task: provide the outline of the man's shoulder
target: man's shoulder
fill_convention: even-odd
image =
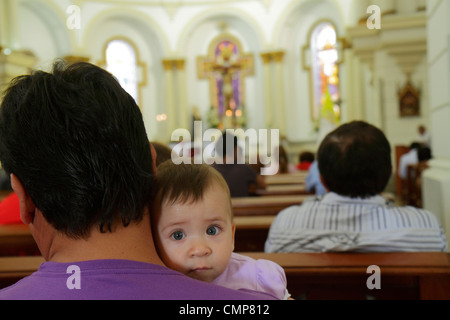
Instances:
[[[70,300],[89,299],[94,300],[98,299],[105,300],[125,299],[138,300],[182,300],[186,299],[201,300],[220,300],[224,299],[249,300],[257,300],[270,299],[271,296],[254,292],[242,292],[219,287],[203,282],[195,280],[165,267],[141,262],[118,260],[95,261],[66,264],[44,263],[38,271],[11,286],[0,291],[0,299],[23,300],[47,299]]]

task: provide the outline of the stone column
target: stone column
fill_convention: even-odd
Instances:
[[[272,128],[273,124],[272,103],[272,88],[271,61],[271,57],[270,53],[262,53],[261,56],[263,60],[263,70],[264,80],[263,78],[264,86],[264,97],[265,117],[265,121],[267,128]]]
[[[175,130],[176,126],[176,121],[175,104],[174,97],[175,97],[174,86],[173,60],[169,59],[163,59],[162,61],[164,69],[165,91],[165,107],[167,119],[167,128],[169,132],[164,133],[170,135]]]
[[[275,69],[276,76],[275,77],[275,98],[276,96],[275,102],[274,111],[276,115],[275,120],[276,118],[276,128],[280,128],[280,134],[282,137],[285,133],[285,126],[286,122],[285,117],[285,102],[284,87],[283,64],[283,58],[285,53],[282,51],[278,51],[272,53]]]
[[[177,88],[177,92],[176,97],[178,98],[176,102],[176,108],[178,116],[178,120],[177,125],[178,127],[183,128],[190,129],[190,116],[188,112],[187,103],[186,86],[185,63],[185,59],[176,59],[175,62],[176,70]]]

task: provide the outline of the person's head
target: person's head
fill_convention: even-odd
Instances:
[[[61,61],[56,61],[52,72],[36,71],[29,75],[20,76],[14,79],[5,93],[0,112],[0,160],[4,169],[12,176],[12,186],[19,186],[33,202],[33,212],[38,209],[46,221],[57,231],[72,239],[87,238],[95,228],[102,232],[110,232],[117,226],[141,221],[151,200],[153,181],[153,167],[151,151],[140,110],[132,97],[123,90],[116,79],[107,71],[88,63],[77,63],[69,66]],[[28,223],[33,222],[34,214],[26,219]]]
[[[386,186],[391,175],[392,169],[390,144],[381,130],[367,123],[360,121],[355,121],[342,125],[327,135],[322,142],[319,148],[318,155],[319,170],[323,181],[328,190],[344,196],[355,198],[366,198],[380,194]]]
[[[156,166],[158,166],[162,163],[166,161],[171,159],[172,155],[172,151],[170,147],[165,144],[157,142],[151,142],[156,152]]]
[[[310,163],[314,162],[315,158],[315,157],[314,153],[308,151],[304,151],[299,154],[299,162],[301,163],[306,162],[310,162]]]
[[[280,145],[276,147],[278,152],[279,158],[279,173],[288,173],[288,166],[289,162],[287,153],[284,147]]]
[[[199,280],[210,282],[224,271],[229,261],[231,254],[234,249],[234,228],[230,194],[227,183],[219,172],[212,167],[205,164],[184,164],[176,165],[170,161],[166,161],[158,167],[156,183],[152,221],[153,232],[159,256],[168,267]]]
[[[424,134],[426,133],[426,129],[425,126],[421,125],[418,127],[418,130],[419,134],[423,135]]]
[[[216,143],[215,147],[217,155],[223,157],[224,159],[226,158],[233,159],[233,161],[237,160],[239,151],[238,140],[237,136],[234,135],[228,132],[224,132],[219,138]]]

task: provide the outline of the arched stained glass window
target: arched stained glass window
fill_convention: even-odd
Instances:
[[[108,42],[106,49],[106,69],[114,75],[118,80],[120,84],[134,99],[138,104],[138,91],[137,68],[137,62],[135,49],[129,42],[120,39],[116,39]]]
[[[339,78],[339,56],[337,36],[335,28],[330,22],[322,22],[313,31],[310,39],[312,59],[311,71],[312,73],[313,97],[313,118],[316,119],[323,117],[338,122],[340,118],[340,101]]]

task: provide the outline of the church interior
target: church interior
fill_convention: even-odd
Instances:
[[[232,129],[279,130],[280,143],[286,151],[290,162],[296,163],[301,151],[315,152],[324,135],[340,124],[355,120],[363,120],[381,128],[391,144],[393,167],[397,169],[399,156],[417,139],[419,126],[425,126],[431,138],[430,145],[433,156],[420,176],[420,206],[434,213],[450,236],[450,108],[450,1],[444,0],[109,0],[0,0],[0,89],[4,89],[12,78],[35,69],[49,70],[55,59],[64,59],[69,62],[84,61],[101,66],[113,74],[141,108],[149,140],[168,144],[173,143],[172,134],[176,129],[183,128],[193,132],[194,121],[202,121],[202,128]],[[395,171],[388,191],[402,202],[402,189]]]

